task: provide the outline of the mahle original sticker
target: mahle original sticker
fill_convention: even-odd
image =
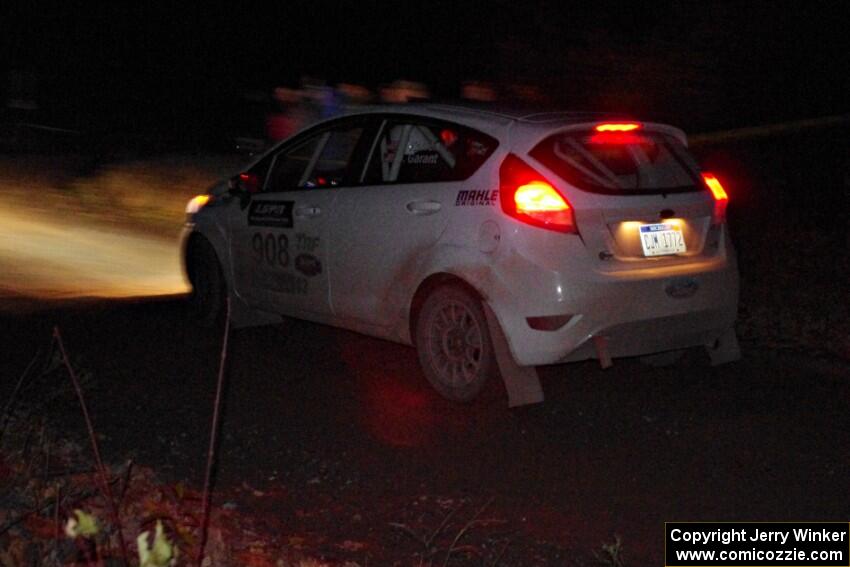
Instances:
[[[499,198],[499,194],[498,190],[459,190],[456,200],[455,206],[487,206],[496,204]]]

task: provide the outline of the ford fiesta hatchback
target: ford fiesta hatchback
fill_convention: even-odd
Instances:
[[[231,298],[232,319],[237,326],[273,322],[286,315],[324,323],[415,346],[426,378],[445,397],[459,401],[472,399],[497,369],[494,341],[497,332],[519,367],[598,358],[607,364],[611,358],[644,355],[705,345],[715,363],[736,358],[738,350],[734,330],[738,297],[737,265],[725,218],[728,197],[717,178],[701,170],[688,151],[685,133],[668,125],[570,113],[522,114],[428,104],[368,108],[318,124],[279,144],[242,171],[189,202],[183,245],[186,274],[192,285],[191,305],[206,322],[221,315],[226,296]]]

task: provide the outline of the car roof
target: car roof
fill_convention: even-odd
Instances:
[[[539,107],[517,106],[506,106],[458,103],[408,102],[406,103],[384,103],[343,107],[341,113],[315,123],[312,127],[321,127],[341,118],[348,118],[373,114],[396,115],[412,115],[444,120],[473,128],[501,139],[510,131],[511,138],[529,141],[571,126],[604,121],[634,121],[635,119],[626,115],[602,112],[551,110]],[[667,132],[680,140],[683,145],[688,146],[687,137],[682,130],[668,124],[640,121],[646,127]]]
[[[538,107],[489,104],[458,103],[409,102],[407,103],[385,103],[351,107],[343,114],[350,115],[375,114],[402,114],[417,115],[457,122],[492,134],[515,125],[517,129],[528,133],[550,131],[563,127],[591,122],[606,121],[631,121],[635,119],[622,113],[592,112],[550,109]],[[642,121],[645,125],[655,127],[672,133],[687,145],[686,136],[680,129],[664,124]]]
[[[566,124],[616,118],[621,119],[629,119],[630,117],[620,114],[552,109],[528,106],[463,103],[408,102],[410,103],[392,103],[374,104],[350,108],[350,114],[369,113],[405,113],[437,116],[442,117],[466,117],[472,119],[484,119],[501,123],[518,122],[533,124],[544,124],[551,123]]]

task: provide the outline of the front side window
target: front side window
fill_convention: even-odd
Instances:
[[[321,187],[334,187],[348,183],[349,168],[355,150],[363,132],[363,128],[359,126],[355,127],[347,126],[314,134],[306,139],[284,149],[275,156],[264,191],[273,192]]]
[[[677,192],[698,190],[697,165],[683,144],[671,136],[658,133],[618,133],[602,134],[594,132],[567,132],[551,136],[536,146],[529,154],[572,185],[591,192],[624,194]]]
[[[497,144],[496,140],[484,134],[454,124],[422,122],[402,120],[392,120],[385,123],[373,148],[364,180],[368,184],[417,183],[456,181],[465,179],[472,175],[492,153]]]
[[[325,140],[321,150],[310,172],[303,181],[302,187],[310,187],[337,186],[343,184],[346,178],[346,174],[357,144],[363,132],[363,127],[355,127],[348,129],[328,132],[324,136]]]
[[[320,141],[320,136],[316,136],[280,153],[275,157],[265,190],[271,192],[288,190],[298,187],[310,163]]]

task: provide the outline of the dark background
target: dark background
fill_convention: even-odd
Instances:
[[[629,112],[644,118],[673,122],[691,133],[847,113],[850,77],[845,38],[850,11],[840,3],[726,2],[589,3],[553,2],[332,2],[315,0],[282,2],[275,8],[257,5],[157,7],[71,3],[52,9],[33,3],[7,4],[0,12],[0,68],[7,100],[16,88],[8,79],[12,70],[29,78],[26,89],[34,93],[42,122],[69,128],[181,140],[187,145],[203,145],[246,120],[243,96],[247,91],[268,92],[276,85],[296,85],[303,74],[334,82],[358,82],[373,88],[400,78],[425,82],[435,99],[456,99],[462,80],[488,80],[500,85],[519,83],[539,86],[555,107]]]

